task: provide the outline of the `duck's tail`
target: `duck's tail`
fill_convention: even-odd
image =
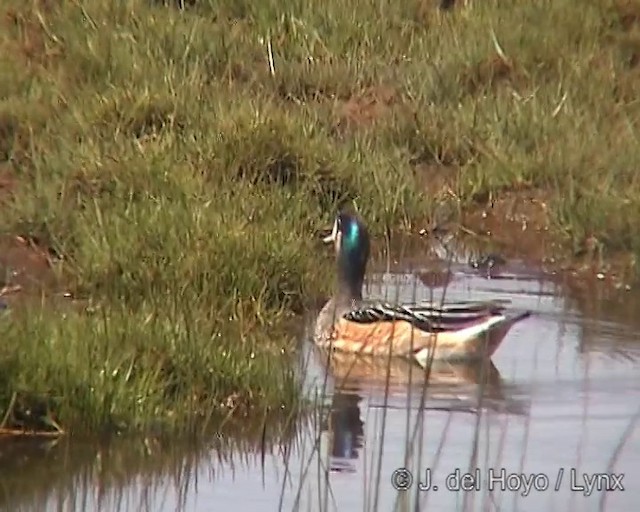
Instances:
[[[423,368],[432,360],[467,361],[489,358],[495,353],[514,324],[530,316],[531,311],[520,311],[511,313],[501,312],[482,319],[478,319],[457,330],[440,332],[436,336],[435,346],[425,347],[415,352],[414,357]]]

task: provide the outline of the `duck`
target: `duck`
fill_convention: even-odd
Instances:
[[[362,291],[370,252],[370,237],[365,223],[358,214],[341,210],[335,218],[331,233],[323,239],[323,243],[334,245],[337,274],[337,289],[318,314],[313,333],[314,343],[321,348],[363,355],[410,358],[425,368],[434,361],[469,362],[491,358],[512,326],[517,322],[531,315],[530,311],[508,311],[509,301],[501,300],[447,302],[449,303],[423,302],[407,304],[394,304],[363,299]]]

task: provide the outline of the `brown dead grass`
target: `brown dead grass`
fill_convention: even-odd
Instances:
[[[337,129],[353,129],[370,126],[385,118],[391,111],[393,107],[399,104],[397,91],[393,87],[387,86],[379,86],[375,87],[371,87],[339,104],[337,110]]]
[[[15,142],[19,137],[20,127],[19,120],[13,115],[6,113],[0,113],[0,162],[7,161],[14,147]],[[4,171],[0,171],[0,176],[7,173]]]
[[[418,181],[424,188],[426,193],[436,198],[442,198],[454,195],[453,190],[455,190],[455,183],[458,179],[460,174],[460,168],[454,165],[440,164],[436,162],[430,162],[428,163],[417,163],[414,167],[414,172]]]
[[[462,78],[462,82],[470,94],[474,94],[483,89],[489,90],[502,85],[511,85],[518,88],[524,82],[524,77],[518,66],[513,62],[496,55],[480,62],[465,72]]]
[[[5,163],[0,163],[0,207],[3,201],[10,197],[14,190],[17,184],[17,180],[9,164]]]
[[[28,4],[23,8],[6,10],[4,23],[0,24],[7,30],[18,34],[13,43],[13,48],[6,48],[14,51],[10,54],[20,57],[28,65],[38,67],[47,68],[56,60],[62,56],[62,45],[59,39],[47,30],[46,21],[46,16],[52,13],[58,3],[51,0],[38,0]]]
[[[640,26],[640,2],[637,0],[619,0],[613,3],[613,11],[617,16],[621,27],[626,31],[630,31],[639,26]]]

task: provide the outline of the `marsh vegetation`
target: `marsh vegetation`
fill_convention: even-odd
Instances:
[[[5,429],[35,424],[39,429],[96,430],[183,429],[213,417],[295,411],[299,395],[290,363],[296,349],[295,316],[330,291],[331,257],[320,252],[313,232],[328,226],[337,208],[346,203],[359,209],[376,235],[467,225],[480,214],[517,226],[532,248],[551,247],[555,258],[597,254],[599,267],[616,260],[632,271],[640,243],[636,227],[640,208],[637,82],[640,75],[640,3],[635,1],[471,2],[444,12],[432,1],[328,0],[324,3],[229,0],[187,2],[6,0],[0,10],[0,271],[7,309],[0,312],[0,419]]]

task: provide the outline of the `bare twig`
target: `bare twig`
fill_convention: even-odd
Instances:
[[[493,44],[496,51],[501,60],[507,64],[510,62],[507,56],[501,46],[493,29],[491,29],[491,35]]]
[[[562,108],[568,96],[568,92],[565,92],[557,106],[555,107],[551,115],[552,118],[554,118],[558,115]]]
[[[267,51],[269,68],[271,76],[275,76],[275,69],[273,53],[271,40],[271,36],[269,35],[268,34],[267,41]]]

